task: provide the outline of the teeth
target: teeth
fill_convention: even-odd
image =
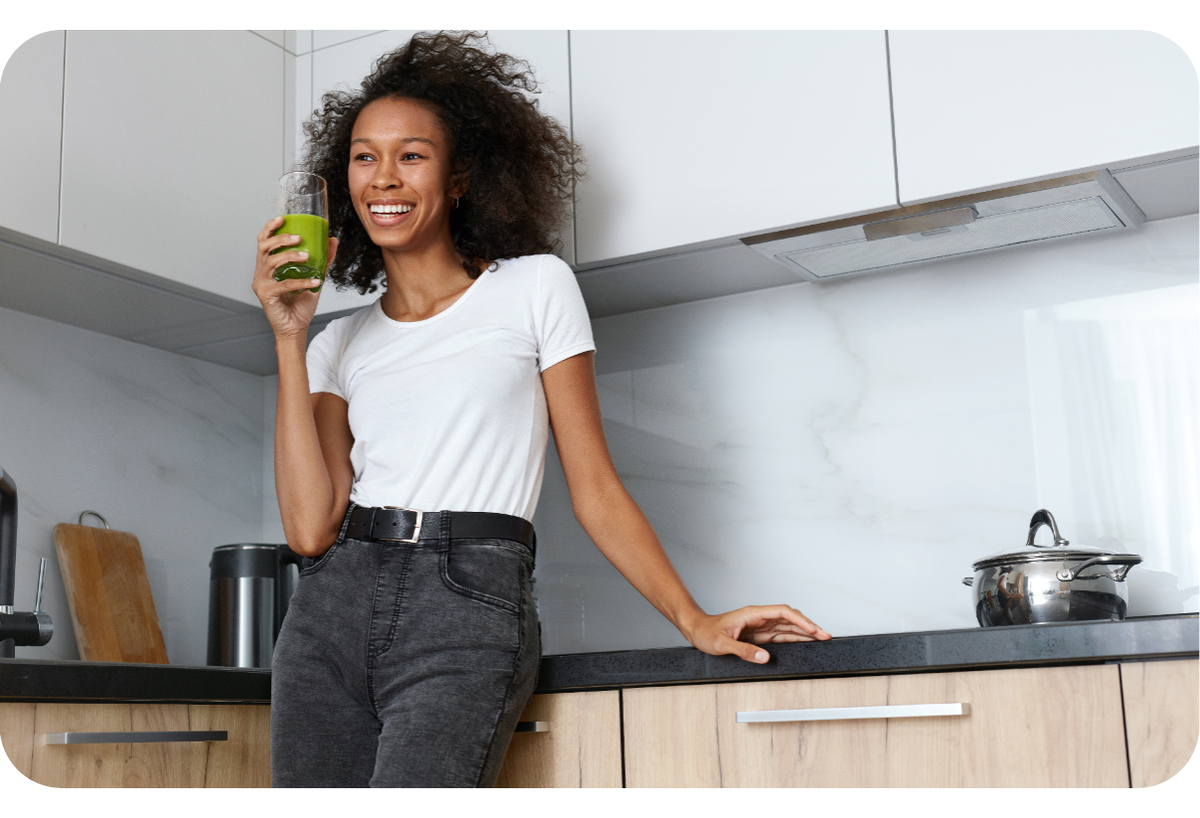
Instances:
[[[413,205],[370,205],[370,212],[377,214],[400,214],[409,212],[413,209]]]

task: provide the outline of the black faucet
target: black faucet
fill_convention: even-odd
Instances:
[[[40,611],[46,560],[41,560],[36,601],[32,612],[14,612],[17,509],[17,493],[15,480],[0,467],[0,658],[14,658],[16,645],[27,646],[42,646],[49,642],[53,634],[53,625],[50,615]]]

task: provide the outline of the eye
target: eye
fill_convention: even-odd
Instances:
[[[402,161],[408,161],[415,160],[423,158],[420,154],[413,152],[406,152],[402,157]]]
[[[353,157],[353,161],[372,161],[374,157],[367,153],[359,153]]]

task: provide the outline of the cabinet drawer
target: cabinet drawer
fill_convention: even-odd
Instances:
[[[634,689],[624,692],[626,780],[630,787],[1106,787],[1128,787],[1119,675],[1116,665],[1083,667],[1023,669]],[[737,723],[738,712],[933,704],[969,704],[968,715],[780,722]]]
[[[270,787],[270,726],[268,705],[108,704],[18,703],[0,705],[0,730],[4,737],[4,747],[17,769],[35,782],[54,787]],[[226,731],[226,741],[197,742],[187,741],[47,744],[46,734],[113,733],[173,733],[200,731]]]
[[[520,718],[524,722],[540,722],[547,728],[545,732],[518,732],[513,736],[497,783],[498,787],[622,787],[620,732],[620,695],[617,690],[535,695]]]

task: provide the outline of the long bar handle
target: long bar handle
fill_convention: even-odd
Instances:
[[[550,731],[550,723],[545,721],[521,721],[516,724],[515,732],[519,733],[524,732],[533,732],[542,733]]]
[[[66,745],[130,743],[196,742],[228,741],[228,731],[144,731],[142,732],[68,732],[43,734],[47,745]]]
[[[802,709],[798,710],[740,711],[735,715],[737,723],[783,722],[924,717],[951,716],[969,716],[971,711],[970,703],[937,703],[931,704],[899,705]]]

